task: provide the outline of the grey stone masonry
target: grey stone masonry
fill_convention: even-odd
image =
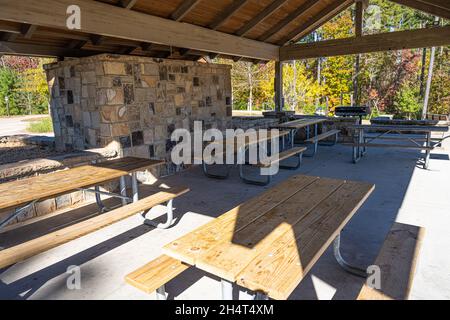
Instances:
[[[231,118],[232,109],[231,76],[231,66],[185,61],[103,54],[97,56],[64,61],[45,66],[51,97],[51,113],[53,120],[57,148],[61,150],[109,147],[116,149],[120,155],[162,159],[168,160],[167,164],[158,175],[171,173],[173,167],[170,163],[170,152],[174,144],[170,141],[171,133],[178,128],[193,130],[194,121],[202,121],[204,129],[215,128],[222,130],[232,127]]]

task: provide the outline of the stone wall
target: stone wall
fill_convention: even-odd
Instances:
[[[232,103],[231,98],[231,74],[229,66],[185,61],[168,60],[114,55],[99,55],[99,56],[77,59],[46,65],[47,76],[51,95],[51,112],[53,120],[57,148],[62,150],[110,147],[118,150],[120,156],[134,156],[148,158],[167,159],[168,163],[157,175],[168,174],[174,169],[170,162],[170,152],[174,145],[170,140],[171,133],[178,128],[193,130],[193,123],[197,120],[202,121],[204,129],[215,128],[223,130],[231,126]]]
[[[240,129],[246,130],[251,128],[258,129],[267,129],[278,124],[279,124],[279,119],[275,118],[266,118],[262,116],[239,116],[237,117],[233,117],[232,120],[232,128],[235,129],[242,128]]]

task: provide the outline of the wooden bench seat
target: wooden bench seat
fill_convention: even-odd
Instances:
[[[257,166],[265,168],[269,168],[270,167],[274,164],[283,160],[287,159],[296,155],[301,155],[306,149],[306,147],[295,147],[279,153],[277,158],[269,158],[270,162],[269,162],[265,164],[260,162]]]
[[[40,237],[9,248],[0,251],[0,268],[6,267],[53,248],[78,238],[136,214],[149,209],[155,206],[169,201],[190,190],[185,187],[175,187],[157,193],[138,201],[94,217],[89,219],[55,231]]]
[[[125,281],[129,284],[149,294],[157,290],[157,297],[164,299],[165,297],[165,292],[164,285],[171,280],[189,268],[190,266],[178,260],[166,255],[161,255],[161,256],[124,277]]]
[[[385,148],[402,148],[406,149],[423,150],[433,150],[434,148],[435,147],[419,146],[415,145],[397,144],[385,144],[365,143],[360,143],[359,146],[363,148],[372,147]],[[357,146],[357,144],[351,143],[350,144],[346,144],[344,145]]]
[[[373,288],[365,284],[359,294],[357,300],[404,300],[408,299],[414,275],[417,259],[425,232],[424,228],[400,223],[394,223],[386,238],[374,264],[380,268],[381,274],[381,278],[380,289]]]
[[[335,130],[330,130],[318,135],[304,141],[307,143],[316,143],[327,138],[340,133],[340,130],[339,130],[333,129]]]

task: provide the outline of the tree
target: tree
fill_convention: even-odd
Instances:
[[[4,67],[0,67],[0,115],[17,115],[22,113],[18,104],[18,97],[19,79],[16,73],[12,70]]]

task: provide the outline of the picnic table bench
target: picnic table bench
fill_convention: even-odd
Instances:
[[[425,228],[421,227],[395,222],[391,228],[373,265],[380,267],[380,279],[379,288],[370,287],[366,282],[358,295],[358,300],[404,300],[408,299],[416,267],[416,264],[425,233]]]
[[[260,143],[278,138],[282,138],[289,133],[285,131],[274,133],[268,130],[267,134],[262,135],[261,131],[257,131],[254,139],[245,134],[240,137],[242,141],[239,141],[239,136],[227,139],[212,142],[207,144],[209,148],[214,147],[214,145],[222,147],[222,153],[216,153],[207,158],[202,153],[201,157],[203,173],[207,176],[213,178],[224,179],[229,176],[230,164],[222,163],[225,167],[224,172],[212,173],[209,168],[212,164],[218,157],[225,158],[227,147],[233,147],[233,157],[237,155],[237,159],[235,160],[241,159],[241,161],[245,160],[246,154],[249,148],[253,146],[257,148]],[[306,148],[302,147],[298,147],[279,152],[276,157],[272,156],[267,157],[263,162],[260,158],[258,163],[250,164],[249,165],[261,168],[269,168],[275,164],[280,163],[280,168],[285,169],[296,169],[301,165],[302,159],[302,155]],[[256,185],[266,185],[270,183],[271,179],[271,175],[266,175],[264,180],[252,178],[245,174],[244,167],[248,163],[238,163],[240,177],[243,182]],[[281,163],[284,160],[296,156],[298,157],[295,165],[285,164]]]
[[[289,130],[290,134],[289,137],[289,141],[292,148],[295,144],[295,136],[298,131],[302,129],[306,129],[306,139],[303,143],[314,145],[311,153],[304,154],[304,156],[311,157],[315,156],[318,150],[318,144],[331,146],[337,143],[338,137],[340,130],[333,129],[322,133],[318,135],[318,125],[321,124],[327,120],[326,118],[303,118],[283,123],[272,127],[282,130]],[[324,142],[320,142],[330,137],[334,137],[334,141],[330,143]],[[314,125],[313,134],[311,137],[310,127]]]
[[[147,292],[158,291],[158,298],[165,298],[164,284],[190,267],[195,267],[212,274],[222,279],[222,294],[224,299],[231,299],[233,284],[237,284],[255,293],[257,298],[287,299],[292,292],[311,269],[316,262],[333,241],[335,242],[335,253],[339,263],[349,271],[358,270],[359,275],[366,272],[346,263],[340,255],[339,240],[340,232],[358,209],[365,201],[374,189],[374,185],[367,183],[297,175],[283,182],[222,215],[212,221],[168,244],[163,249],[164,255],[127,276],[126,281],[136,287]]]
[[[366,154],[366,149],[369,147],[397,148],[421,150],[425,151],[423,166],[424,169],[427,169],[431,152],[435,147],[432,143],[432,132],[438,132],[443,133],[448,131],[448,126],[428,125],[381,125],[368,124],[364,125],[353,125],[349,127],[355,131],[353,143],[349,144],[353,147],[352,159],[355,164]],[[385,143],[372,143],[377,140],[383,140],[406,141],[410,143],[393,144]],[[425,138],[421,137],[402,137],[403,133],[425,134]],[[380,132],[373,136],[367,136],[365,132],[369,130]],[[393,138],[392,133],[400,134]]]
[[[168,189],[157,190],[155,194],[139,200],[139,192],[136,172],[164,163],[164,161],[127,157],[90,165],[84,165],[70,169],[20,180],[0,184],[0,209],[8,210],[17,208],[12,214],[5,211],[1,216],[6,216],[0,225],[3,226],[20,214],[23,209],[37,202],[64,194],[79,190],[91,191],[96,194],[96,200],[102,214],[34,239],[0,251],[0,268],[10,265],[97,230],[135,214],[141,214],[144,218],[150,209],[161,204],[167,204],[167,222],[158,224],[148,219],[144,219],[144,223],[160,228],[168,228],[173,223],[173,199],[190,190],[186,187],[178,186]],[[106,208],[101,201],[100,195],[106,195],[122,199],[122,207],[114,209]],[[100,191],[98,186],[119,178],[121,189],[120,194]],[[132,174],[132,197],[128,197],[126,188],[125,175]]]

